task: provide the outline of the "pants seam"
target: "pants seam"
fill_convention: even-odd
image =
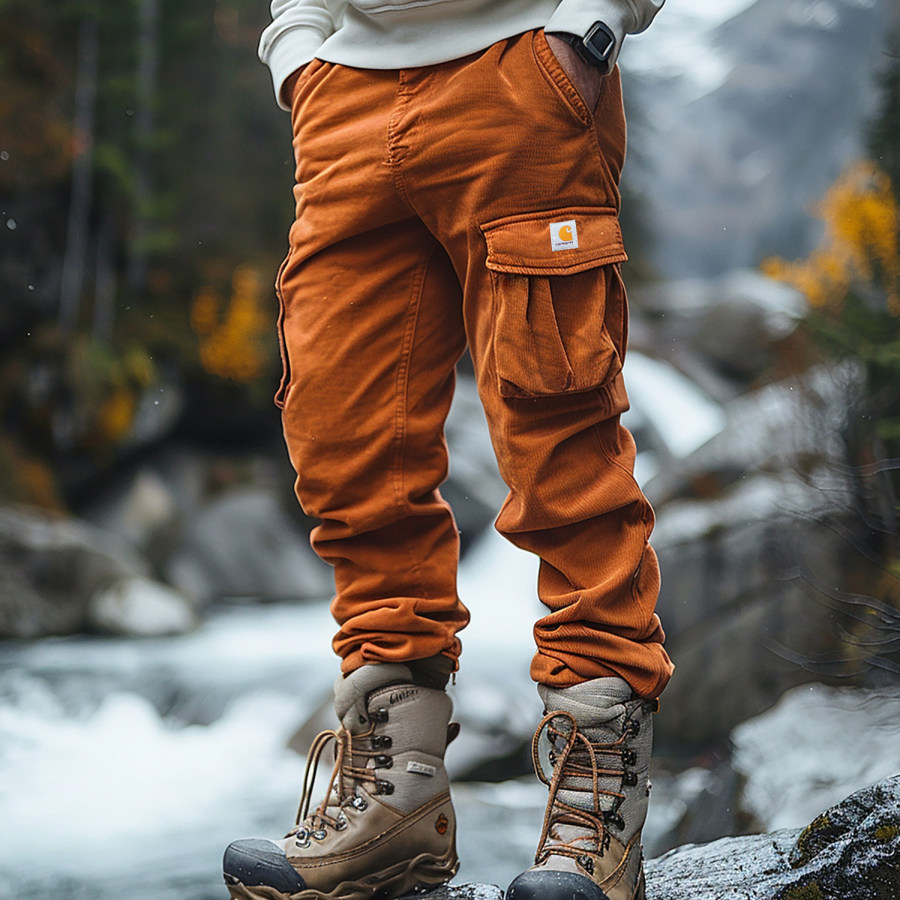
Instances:
[[[639,576],[643,567],[652,528],[652,521],[648,521],[647,514],[650,510],[652,517],[652,508],[643,493],[633,473],[617,459],[608,452],[600,433],[599,426],[595,424],[593,429],[601,451],[607,461],[625,473],[637,488],[640,496],[644,498],[643,507],[641,511],[641,521],[644,527],[644,546],[636,568],[632,573],[629,591],[632,601],[637,602],[636,592]]]
[[[394,419],[394,435],[395,449],[392,480],[395,504],[399,512],[405,510],[408,504],[404,499],[404,477],[408,427],[409,375],[415,335],[427,270],[436,248],[433,243],[416,273],[413,282],[400,351],[395,384],[396,404]],[[424,593],[419,562],[408,546],[406,551],[409,561],[410,571],[415,577],[420,594]]]
[[[412,211],[413,207],[405,186],[401,166],[404,154],[396,151],[404,149],[399,144],[401,109],[408,106],[409,101],[412,96],[412,90],[406,79],[404,70],[400,70],[398,74],[398,86],[393,109],[388,119],[386,141],[386,163],[391,175],[395,190],[408,208]],[[408,135],[415,130],[416,123],[414,120],[406,129]]]

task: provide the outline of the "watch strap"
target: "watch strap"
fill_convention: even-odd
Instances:
[[[584,36],[563,32],[555,32],[555,36],[563,40],[571,46],[586,64],[604,71],[609,70],[609,61],[615,48],[616,40],[614,33],[604,22],[596,21]]]

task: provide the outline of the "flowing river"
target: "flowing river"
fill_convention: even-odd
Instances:
[[[231,839],[255,836],[279,837],[293,824],[305,760],[286,748],[291,735],[327,700],[338,668],[329,646],[334,627],[325,602],[302,605],[226,606],[214,611],[196,632],[163,640],[79,636],[0,645],[0,898],[64,897],[68,900],[157,900],[225,898],[220,869],[222,851]],[[466,632],[463,670],[453,691],[456,707],[478,722],[482,743],[466,743],[466,732],[447,752],[451,769],[454,755],[475,759],[491,750],[492,731],[525,735],[540,715],[539,700],[528,677],[532,613],[536,611],[533,561],[493,537],[466,558],[460,588],[473,612],[473,623]],[[457,880],[505,884],[530,863],[542,821],[545,790],[533,777],[494,783],[457,783],[453,790],[459,818],[458,843],[462,865]],[[666,804],[656,804],[660,825],[666,817]],[[328,775],[322,772],[316,800]]]

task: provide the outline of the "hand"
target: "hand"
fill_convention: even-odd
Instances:
[[[578,91],[589,110],[593,111],[599,98],[602,87],[603,74],[596,68],[587,64],[579,57],[574,48],[554,34],[546,33],[545,37],[555,57]]]
[[[281,97],[285,105],[292,108],[295,89],[299,79],[306,66],[306,64],[293,71],[283,83],[281,89]]]

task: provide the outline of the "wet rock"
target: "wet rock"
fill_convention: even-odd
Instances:
[[[900,777],[895,777],[858,792],[820,815],[801,832],[790,853],[789,863],[798,874],[775,895],[777,900],[800,900],[807,897],[878,900],[892,900],[900,895]]]
[[[740,725],[731,733],[732,766],[743,778],[739,805],[759,824],[755,831],[771,831],[806,826],[822,809],[835,805],[852,792],[897,774],[900,742],[900,684],[866,690],[813,684],[800,687],[786,693],[772,709]]]
[[[143,637],[156,637],[187,632],[196,625],[196,619],[188,599],[165,585],[145,578],[130,577],[122,579],[100,591],[90,599],[88,613],[89,620],[96,629],[105,633]]]
[[[773,362],[776,342],[792,332],[800,315],[805,311],[805,301],[797,291],[749,269],[736,269],[712,278],[692,278],[645,285],[632,292],[632,299],[643,314],[643,333],[639,332],[642,344],[649,348],[671,348],[671,361],[677,365],[685,364],[689,374],[699,374],[704,386],[721,389],[730,382],[733,387],[749,383]],[[694,370],[698,363],[711,369],[711,377],[705,378]],[[716,384],[714,374],[725,381]]]
[[[75,519],[63,519],[32,508],[0,508],[0,637],[32,638],[53,634],[69,634],[88,627],[90,600],[98,592],[123,578],[149,575],[146,564],[119,539]]]
[[[748,900],[895,900],[900,894],[900,777],[893,777],[855,793],[816,818],[807,828],[770,834],[721,839],[710,844],[682,846],[647,864],[648,896],[656,900],[720,900],[724,897],[739,897]]]
[[[656,721],[659,743],[685,743],[698,746],[723,742],[733,727],[772,706],[785,691],[802,683],[816,680],[817,667],[803,662],[833,659],[839,646],[838,617],[827,601],[852,550],[843,533],[813,515],[788,515],[784,508],[791,503],[790,486],[778,478],[764,477],[741,498],[671,505],[661,511],[655,545],[663,574],[659,608],[667,635],[667,647],[678,668]]]
[[[773,835],[756,835],[726,838],[708,844],[680,846],[659,858],[646,862],[647,895],[655,900],[723,900],[728,897],[748,900],[770,900],[774,877],[789,870],[787,859],[797,832],[780,832]]]
[[[442,885],[428,892],[428,900],[501,900],[503,892],[499,886],[495,885],[472,883],[454,884]],[[412,900],[416,900],[422,896],[418,894],[412,894],[407,896]]]
[[[201,507],[185,527],[178,548],[166,563],[165,570],[167,580],[185,594],[203,602],[219,598],[254,597],[268,600],[328,596],[333,592],[331,571],[309,548],[308,536],[283,507],[280,493],[275,489],[247,486],[227,489]]]
[[[143,552],[150,550],[163,534],[172,532],[178,519],[180,499],[178,492],[180,486],[164,479],[159,471],[147,465],[104,487],[80,513],[95,526],[116,533]]]

